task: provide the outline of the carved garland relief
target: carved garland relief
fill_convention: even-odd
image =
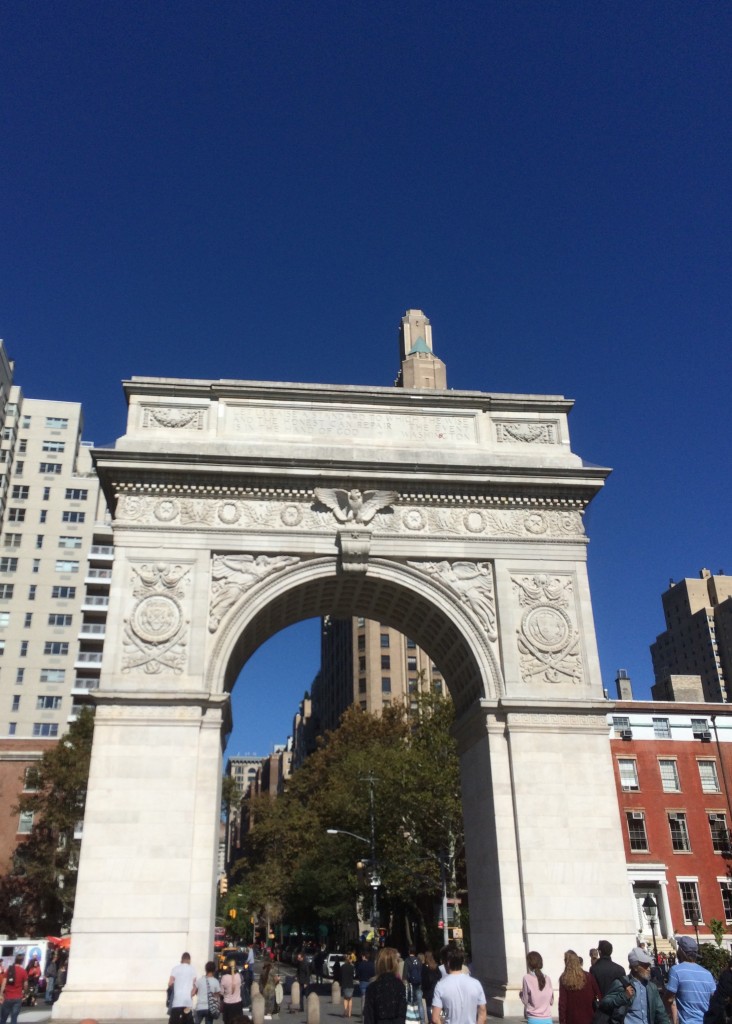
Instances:
[[[124,624],[122,671],[127,672],[140,669],[147,674],[158,674],[165,671],[181,674],[185,666],[187,651],[187,637],[189,622],[184,616],[182,602],[185,598],[186,589],[190,582],[190,570],[185,566],[160,562],[132,566],[132,593],[137,600]]]
[[[461,561],[442,561],[438,562],[408,562],[408,565],[436,581],[454,597],[478,619],[488,640],[492,643],[497,642],[497,627],[493,565],[487,562],[480,563]]]
[[[263,555],[214,555],[212,560],[211,579],[211,593],[208,628],[211,633],[216,632],[222,620],[232,607],[244,599],[252,588],[263,580],[284,570],[300,561],[299,557],[283,556],[270,557]]]
[[[574,624],[572,614],[574,602],[572,578],[556,575],[538,574],[512,577],[513,589],[517,593],[519,606],[524,609],[517,632],[517,640],[521,672],[524,682],[552,684],[583,681],[579,633]]]
[[[376,533],[415,535],[479,536],[512,539],[569,539],[585,537],[581,513],[571,509],[509,509],[485,507],[459,507],[406,505],[395,507],[398,496],[395,492],[317,489],[312,500],[225,498],[164,497],[121,495],[118,502],[116,520],[119,524],[157,525],[208,528],[298,530],[314,531],[331,529],[341,523],[368,525]]]

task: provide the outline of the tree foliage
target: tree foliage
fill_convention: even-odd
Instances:
[[[14,811],[34,813],[34,821],[30,834],[16,849],[10,871],[0,878],[0,930],[10,935],[58,934],[69,926],[72,917],[78,867],[79,841],[74,839],[77,823],[83,819],[91,753],[94,721],[92,712],[85,708],[58,743],[44,753],[34,774],[36,788],[31,792],[24,792]]]
[[[284,794],[276,799],[260,796],[251,807],[253,826],[244,841],[244,852],[230,896],[247,901],[251,912],[258,913],[267,905],[280,911],[288,923],[306,931],[320,921],[341,922],[354,921],[357,899],[370,903],[370,863],[360,872],[356,863],[370,860],[370,788],[367,779],[373,776],[375,843],[378,872],[383,884],[378,894],[382,922],[404,939],[412,938],[411,925],[415,922],[425,942],[433,922],[434,906],[440,895],[440,858],[445,850],[458,869],[451,872],[453,890],[462,874],[463,835],[458,758],[450,731],[454,708],[448,699],[433,695],[419,697],[412,711],[400,706],[385,709],[378,717],[352,707],[345,712],[338,729],[325,735],[316,750],[290,779]],[[342,830],[339,835],[327,835],[328,827]]]

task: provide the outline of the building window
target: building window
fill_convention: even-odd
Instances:
[[[702,917],[698,891],[698,883],[694,880],[680,881],[679,885],[685,923],[691,925],[695,916],[698,924],[702,922]]]
[[[675,852],[691,852],[691,848],[685,812],[668,812],[668,818],[672,842],[672,847]]]
[[[381,648],[388,648],[390,645],[390,638],[388,633],[380,633],[380,644]]]
[[[26,612],[24,618],[24,628],[31,628],[32,624],[32,618],[33,612]]]
[[[52,587],[52,598],[63,599],[74,599],[76,588],[72,586],[57,585]]]
[[[16,676],[15,685],[23,685],[24,681],[25,668],[18,668],[16,671]]]
[[[23,415],[21,421],[21,429],[29,429],[31,425],[32,419],[31,415]],[[6,408],[7,411],[7,405]]]
[[[68,488],[65,491],[65,499],[75,501],[82,500],[86,500],[88,495],[88,489]]]
[[[725,813],[717,812],[709,813],[708,816],[713,847],[715,853],[726,854],[730,852],[729,836]]]
[[[10,617],[10,611],[2,611],[0,614],[0,628],[5,628],[9,625]]]
[[[416,656],[407,656],[407,667],[408,671],[417,671],[417,660]]]
[[[27,450],[27,438],[23,438],[18,440],[18,450],[19,454],[25,454]]]
[[[42,462],[39,465],[39,472],[44,475],[55,474],[60,474],[62,470],[62,465],[58,463]]]
[[[11,711],[14,712],[19,711],[20,707],[20,695],[14,695],[12,698],[12,702]]]
[[[635,759],[618,758],[618,764],[620,777],[621,787],[623,791],[638,791],[640,787],[638,778],[637,765]]]
[[[677,763],[675,759],[659,759],[659,765],[662,783],[663,792],[680,792],[680,784]]]
[[[416,649],[416,643],[413,639],[407,638],[406,643],[407,649],[411,650]]]
[[[69,548],[76,549],[82,547],[82,538],[78,536],[60,536],[58,546],[62,548]]]
[[[68,614],[63,614],[51,613],[48,617],[48,625],[58,627],[62,627],[71,626],[72,622],[72,615]]]
[[[382,693],[391,693],[391,677],[381,677],[381,687]]]
[[[28,766],[24,772],[24,779],[23,790],[26,792],[36,792],[40,787],[40,776],[38,768],[35,766]]]
[[[62,514],[62,522],[67,523],[84,523],[86,513],[79,511],[64,511]]]
[[[358,651],[361,652],[365,651],[365,635],[359,635],[357,639],[357,643]]]
[[[68,418],[64,418],[51,416],[47,416],[45,422],[46,429],[66,429],[68,426]]]
[[[43,500],[46,501],[50,500],[51,488],[48,486],[44,486],[43,493]]]
[[[65,560],[61,559],[56,561],[55,567],[57,572],[63,572],[76,573],[79,569],[79,561]]]
[[[37,574],[40,570],[40,559],[33,559],[32,564],[32,572]]]
[[[14,584],[0,584],[0,599],[13,599]]]
[[[725,921],[728,923],[732,922],[732,883],[727,880],[719,880],[720,890],[725,916]]]
[[[390,670],[390,655],[381,655],[381,670]]]
[[[34,723],[32,733],[33,737],[55,738],[58,734],[58,724],[52,723]]]
[[[441,694],[443,691],[443,684],[441,680],[434,680],[433,683],[433,691],[438,694]]]
[[[30,585],[29,587],[28,600],[33,601],[36,597],[37,585]]]
[[[365,656],[361,656],[360,658],[359,656],[359,671],[363,673],[366,669],[366,660]]]
[[[18,548],[21,546],[22,538],[22,534],[18,533],[6,533],[4,539],[4,546],[11,548]]]
[[[37,696],[36,710],[57,710],[61,707],[62,696],[44,695]]]
[[[49,641],[44,642],[44,655],[67,655],[69,648],[69,642]]]
[[[25,521],[26,512],[26,508],[10,508],[8,517],[10,522],[19,522],[21,523]]]
[[[17,571],[18,561],[18,557],[0,557],[0,573],[8,573]]]
[[[358,687],[359,693],[366,693],[366,677],[359,677]]]
[[[34,813],[30,811],[22,811],[20,814],[18,828],[18,833],[23,834],[29,834],[32,830],[33,825]]]
[[[20,657],[24,657],[27,656],[29,641],[25,640],[20,642]]]
[[[671,735],[670,720],[667,718],[658,718],[654,717],[652,720],[654,733],[654,738],[659,739],[670,739]]]
[[[29,498],[29,485],[14,485],[12,488],[11,496],[13,500],[24,500]]]
[[[44,535],[41,534],[36,536],[35,549],[42,549],[44,539]]]
[[[40,681],[47,683],[63,683],[65,678],[65,669],[46,668],[41,670],[40,675]]]
[[[47,521],[47,512],[46,508],[39,511],[39,523],[44,525]]]
[[[24,475],[24,461],[17,461],[13,467],[13,471],[15,476],[19,476]]]
[[[63,453],[65,449],[65,441],[47,440],[43,440],[42,445],[42,451],[52,453]]]
[[[709,732],[708,720],[705,718],[692,718],[691,721],[693,737],[698,738]]]
[[[10,722],[8,726],[8,735],[12,736],[16,734],[16,730],[17,724],[16,722]]]
[[[413,693],[417,691],[417,681],[416,677],[410,677],[408,680],[408,692]]]
[[[648,844],[645,823],[645,816],[643,811],[626,811],[626,817],[630,846],[630,850],[634,852],[648,852]]]
[[[716,793],[720,792],[719,780],[717,770],[716,761],[712,759],[700,759],[698,762],[702,791],[706,793]]]

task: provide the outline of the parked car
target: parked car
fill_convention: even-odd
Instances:
[[[329,953],[326,958],[323,967],[323,976],[327,978],[333,978],[333,967],[336,962],[343,962],[345,958],[345,954],[339,953]]]

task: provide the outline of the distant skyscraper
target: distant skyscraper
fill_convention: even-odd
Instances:
[[[701,569],[699,579],[685,579],[677,583],[671,582],[669,589],[661,596],[667,628],[650,647],[656,684],[662,684],[672,675],[686,676],[697,675],[701,677],[704,699],[711,702],[732,701],[732,578],[723,574],[714,575],[707,569]]]
[[[401,366],[396,383],[406,389],[436,389],[443,390],[447,388],[445,364],[435,356],[432,347],[432,328],[429,320],[421,310],[407,310],[401,322],[399,333],[399,343]]]

